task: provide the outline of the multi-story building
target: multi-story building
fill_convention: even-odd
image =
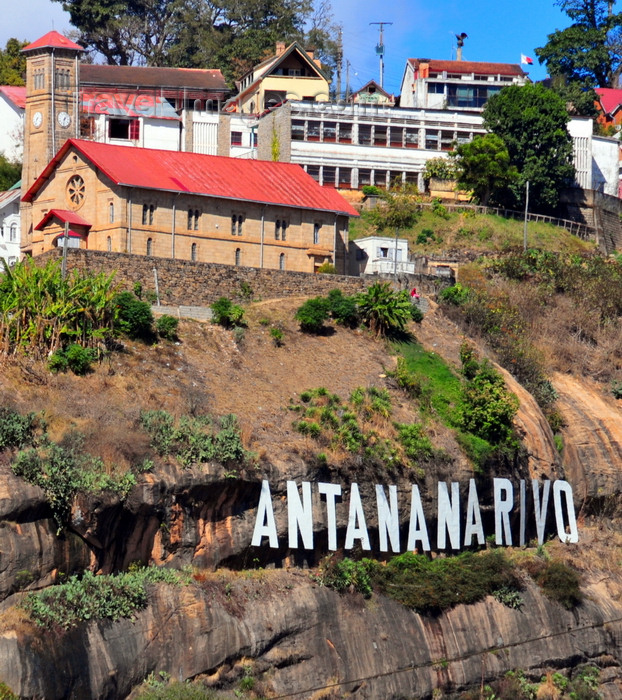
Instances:
[[[463,110],[481,112],[487,100],[508,85],[524,85],[527,81],[527,75],[517,64],[511,64],[465,61],[459,60],[453,61],[417,58],[412,58],[407,61],[401,84],[400,106],[407,108]]]
[[[14,264],[20,259],[20,218],[19,214],[20,198],[20,183],[18,183],[9,190],[5,192],[0,192],[0,256],[9,266]],[[0,271],[3,269],[0,264]]]

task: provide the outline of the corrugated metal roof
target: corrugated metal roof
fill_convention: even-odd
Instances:
[[[82,92],[82,100],[83,110],[89,114],[103,114],[120,117],[144,117],[165,119],[182,120],[170,103],[165,99],[149,91],[137,91],[135,92]]]
[[[335,212],[351,216],[358,216],[357,212],[334,188],[322,187],[297,164],[241,159],[184,152],[137,148],[70,139],[63,146],[25,195],[23,201],[31,201],[70,148],[74,147],[116,184],[140,188],[178,192],[221,198]]]
[[[6,86],[2,85],[0,88],[0,93],[4,94],[7,99],[20,109],[25,109],[26,101],[26,86]]]
[[[595,91],[597,93],[600,102],[606,114],[612,115],[622,104],[622,89],[606,88],[596,88]]]
[[[416,58],[407,59],[416,71],[421,64],[427,64],[430,71],[439,72],[446,71],[450,73],[469,74],[474,73],[478,74],[495,75],[524,76],[524,72],[518,64],[493,63],[487,62],[459,61],[428,59]]]
[[[17,189],[11,189],[7,191],[0,192],[0,208],[5,206],[16,200],[19,201],[20,191]]]
[[[58,32],[54,31],[50,31],[21,50],[22,52],[26,52],[41,48],[57,48],[84,51],[83,47],[77,44]]]
[[[63,223],[67,223],[73,226],[82,226],[90,229],[92,225],[80,216],[75,211],[56,209],[52,209],[46,213],[43,219],[35,226],[35,230],[42,230],[52,218],[57,218]]]
[[[168,88],[198,90],[209,90],[219,92],[228,92],[228,87],[220,70],[215,70],[157,67],[118,66],[87,64],[80,64],[80,80],[81,86],[121,86],[137,88],[143,87]]]

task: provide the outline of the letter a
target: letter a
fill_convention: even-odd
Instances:
[[[251,546],[260,546],[263,537],[267,536],[269,539],[270,548],[278,548],[278,540],[269,484],[268,480],[262,480],[261,492],[258,506],[255,526]]]

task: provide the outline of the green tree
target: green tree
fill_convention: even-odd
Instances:
[[[399,292],[394,291],[388,282],[372,284],[367,291],[358,296],[359,311],[364,322],[377,337],[391,335],[403,331],[412,317],[411,312],[411,302],[408,292],[404,290]]]
[[[25,85],[26,61],[25,55],[21,53],[21,49],[25,47],[29,42],[25,41],[20,41],[15,38],[10,38],[7,42],[4,50],[0,50],[0,85],[14,85],[21,86]]]
[[[574,167],[572,161],[572,140],[567,129],[569,118],[564,102],[558,94],[540,84],[527,84],[522,86],[514,85],[506,87],[488,101],[483,111],[484,125],[491,132],[501,137],[507,148],[510,164],[518,169],[519,177],[510,189],[511,197],[508,206],[523,206],[526,181],[530,183],[530,205],[533,210],[549,211],[558,205],[560,191],[571,183],[574,176]]]
[[[379,230],[390,229],[411,229],[421,215],[419,203],[414,186],[407,183],[395,185],[389,190],[381,194],[382,201],[372,212],[371,220]]]
[[[10,161],[0,152],[0,191],[6,191],[20,180],[21,176],[22,164],[17,161]]]
[[[510,157],[506,146],[500,136],[491,133],[483,136],[477,136],[470,142],[459,145],[455,152],[458,176],[458,183],[461,188],[472,190],[474,196],[482,205],[487,206],[491,198],[497,202],[505,190],[518,180],[518,172],[515,166],[510,165]]]

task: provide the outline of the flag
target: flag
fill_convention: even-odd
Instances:
[[[521,64],[533,65],[533,59],[523,54],[521,54]]]

